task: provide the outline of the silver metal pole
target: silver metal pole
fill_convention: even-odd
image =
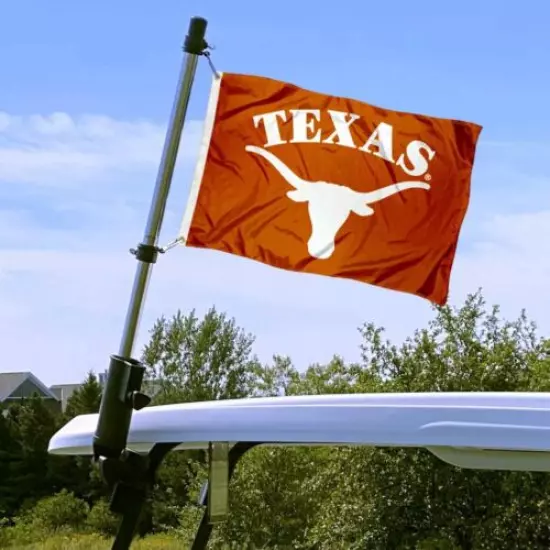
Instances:
[[[168,128],[148,218],[144,235],[142,247],[156,247],[164,216],[168,196],[170,189],[192,87],[198,61],[198,55],[186,53],[180,76],[174,105]],[[152,265],[150,261],[139,261],[135,274],[133,290],[131,296],[118,355],[124,357],[131,357],[139,323]],[[139,260],[139,246],[136,255]]]
[[[157,244],[163,220],[180,142],[199,56],[203,54],[207,46],[205,39],[207,20],[196,16],[191,19],[184,46],[185,58],[180,75],[175,100],[170,119],[143,240],[133,252],[138,262],[118,355],[111,356],[107,380],[103,393],[96,432],[94,438],[94,457],[118,458],[126,447],[132,412],[148,404],[149,398],[141,393],[141,385],[145,369],[139,362],[131,357],[151,271],[159,252]]]

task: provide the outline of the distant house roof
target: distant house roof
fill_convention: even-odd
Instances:
[[[57,394],[61,392],[66,391],[72,392],[81,387],[83,385],[80,383],[76,383],[71,384],[61,384],[51,385],[50,390],[55,394]]]
[[[16,372],[12,373],[0,373],[0,403],[13,396],[21,385],[28,381],[34,385],[38,391],[43,397],[52,399],[59,400],[57,396],[49,389],[35,376],[30,372]]]
[[[58,384],[50,387],[50,391],[54,393],[61,402],[62,406],[62,410],[65,411],[68,401],[75,391],[80,388],[83,384]]]

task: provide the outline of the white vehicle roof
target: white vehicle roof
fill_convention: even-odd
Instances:
[[[152,406],[133,413],[127,447],[139,452],[148,452],[156,443],[181,443],[176,449],[207,448],[209,442],[258,442],[274,445],[348,445],[425,448],[446,462],[466,468],[550,471],[550,393],[471,393],[355,394],[258,398]],[[53,436],[49,445],[49,453],[62,455],[91,455],[98,414],[75,417]]]

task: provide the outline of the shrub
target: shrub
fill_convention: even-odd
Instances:
[[[16,521],[14,525],[9,526],[3,525],[0,529],[0,548],[17,547],[21,547],[22,545],[29,544],[45,536],[44,531],[38,528],[33,528],[30,524],[23,521],[18,522]]]
[[[87,503],[81,499],[77,498],[74,494],[64,489],[62,491],[50,497],[45,498],[37,502],[34,507],[21,518],[18,522],[24,521],[34,526],[42,528],[49,531],[54,531],[60,529],[77,529],[83,526],[88,515],[89,507]]]
[[[153,500],[151,504],[153,528],[155,532],[166,532],[175,529],[179,526],[180,516],[182,511],[182,507],[172,503],[161,500]]]
[[[104,535],[111,536],[115,534],[117,530],[119,522],[119,518],[109,510],[109,504],[104,498],[95,503],[89,513],[86,522],[87,526],[91,529]]]

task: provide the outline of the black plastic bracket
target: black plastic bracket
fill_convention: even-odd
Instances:
[[[103,480],[113,489],[110,504],[111,511],[122,516],[118,531],[112,546],[112,550],[128,550],[136,533],[145,500],[153,486],[158,468],[167,454],[179,443],[164,443],[155,445],[147,455],[139,454],[125,449],[120,458],[101,458],[99,462],[100,470]]]
[[[145,367],[137,360],[116,355],[111,355],[108,373],[109,382],[105,386],[97,428],[93,443],[94,457],[96,461],[101,456],[109,458],[119,458],[125,448],[133,410],[140,410],[149,404],[151,400],[149,396],[141,392],[141,388]]]
[[[209,521],[208,502],[209,489],[207,483],[201,493],[200,504],[206,507],[195,537],[191,550],[206,550],[214,525]],[[257,442],[239,442],[232,447],[229,452],[229,477],[228,481],[230,481],[237,465],[239,461],[247,451],[263,443]]]
[[[99,461],[100,472],[103,479],[112,490],[110,509],[114,513],[122,515],[121,521],[114,541],[111,550],[129,550],[138,527],[144,503],[154,484],[157,471],[162,462],[169,452],[175,448],[181,443],[159,443],[154,446],[148,454],[141,454],[125,449],[119,458],[109,458],[101,457]],[[202,492],[203,496],[200,503],[206,507],[195,537],[191,550],[206,550],[214,525],[209,521],[208,504],[209,489],[207,483]],[[229,466],[228,477],[229,483],[239,461],[247,451],[261,444],[256,442],[239,442],[230,449],[228,457]]]
[[[163,249],[157,246],[153,245],[149,245],[144,243],[140,243],[135,249],[130,249],[130,253],[136,257],[136,259],[142,262],[151,264],[155,264],[157,260],[159,253],[163,253]]]

